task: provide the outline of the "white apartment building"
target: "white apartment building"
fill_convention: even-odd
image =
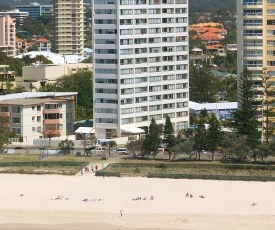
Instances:
[[[259,122],[259,127],[262,127],[263,113],[263,106],[264,92],[262,75],[263,77],[263,69],[266,68],[269,72],[270,78],[269,82],[275,85],[275,8],[275,0],[237,0],[237,18],[238,50],[237,48],[238,56],[238,79],[241,83],[241,74],[245,66],[251,71],[254,90],[254,96],[255,100],[253,105],[257,107],[257,111],[255,115]],[[269,97],[269,99],[274,100],[274,97]],[[237,93],[241,93],[240,88]],[[275,124],[269,124],[274,126]]]
[[[93,5],[94,18],[93,22],[94,40],[94,126],[98,138],[122,137],[124,133],[141,133],[147,130],[152,118],[160,125],[164,124],[166,116],[170,117],[177,131],[188,127],[189,120],[188,107],[189,96],[188,63],[188,0],[93,0]]]
[[[68,93],[45,93],[23,93],[6,95],[0,96],[0,116],[7,117],[8,119],[7,127],[20,136],[24,138],[24,143],[27,139],[31,144],[34,139],[41,138],[47,138],[67,136],[74,134],[74,124],[76,93],[72,92]]]
[[[55,41],[54,46],[55,52],[61,54],[66,55],[70,55],[74,54],[84,56],[84,7],[83,0],[53,0],[54,14]]]

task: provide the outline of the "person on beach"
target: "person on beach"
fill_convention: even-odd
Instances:
[[[150,198],[150,200],[154,200],[153,194]]]
[[[187,192],[185,197],[189,197],[189,193]]]
[[[98,165],[95,166],[95,171],[99,170],[98,169]]]
[[[190,194],[190,198],[193,198],[193,196],[194,195]]]
[[[257,205],[254,201],[251,205],[252,206],[256,206]]]
[[[120,211],[120,216],[122,217],[124,213],[122,209]]]

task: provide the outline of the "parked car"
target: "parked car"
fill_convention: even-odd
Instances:
[[[129,154],[129,152],[127,148],[118,148],[117,150],[116,148],[116,152],[119,154]]]
[[[158,146],[157,150],[160,152],[168,151],[167,146],[163,144],[162,144]]]
[[[93,149],[89,151],[92,152],[102,152],[106,150],[105,148],[101,147],[96,147]]]
[[[202,150],[201,153],[206,154],[207,154],[207,151],[206,150]]]

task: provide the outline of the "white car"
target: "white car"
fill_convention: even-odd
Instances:
[[[207,154],[207,151],[203,150],[202,149],[201,153],[206,154]]]
[[[119,154],[129,154],[129,152],[127,148],[119,148],[115,151]]]
[[[102,152],[106,150],[105,148],[101,147],[97,147],[89,151],[92,152]]]

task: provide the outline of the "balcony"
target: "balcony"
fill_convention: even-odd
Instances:
[[[51,125],[60,124],[60,120],[58,119],[44,119],[43,122],[44,125]]]
[[[0,117],[10,117],[11,115],[11,113],[9,112],[0,112]]]
[[[46,110],[45,108],[43,111],[43,114],[59,114],[60,113],[60,109],[52,109]]]
[[[60,130],[43,130],[43,133],[45,137],[50,136],[60,136],[61,132]]]

